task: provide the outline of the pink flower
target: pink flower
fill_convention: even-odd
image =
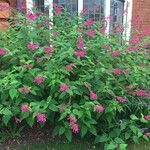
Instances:
[[[73,66],[71,65],[67,65],[66,68],[67,71],[69,71],[73,69]]]
[[[84,24],[85,26],[89,26],[93,25],[94,21],[90,19],[91,20],[87,20]]]
[[[26,105],[22,105],[21,107],[21,111],[24,112],[28,112],[30,108]]]
[[[136,95],[139,96],[143,96],[147,95],[147,91],[145,90],[140,90],[136,92]]]
[[[124,74],[128,74],[130,72],[126,69],[122,71]]]
[[[148,133],[145,133],[146,136],[150,138],[150,132],[146,132]]]
[[[52,23],[47,21],[44,23],[49,26],[52,26]]]
[[[62,10],[62,8],[57,7],[55,10],[54,14],[57,15],[55,14],[60,14]]]
[[[41,24],[37,24],[36,26],[37,28],[41,28],[43,26]]]
[[[33,82],[40,84],[41,82],[45,81],[45,78],[43,77],[35,77]]]
[[[37,122],[46,122],[46,119],[45,114],[38,114],[37,117]]]
[[[124,51],[127,52],[127,53],[131,51],[135,51],[139,49],[137,48],[139,47],[131,46],[126,50]]]
[[[90,37],[94,37],[95,35],[95,30],[89,30],[86,34]]]
[[[58,32],[54,32],[53,35],[55,37],[59,36],[59,33]]]
[[[137,44],[141,41],[141,37],[139,37],[129,40],[129,43],[132,44]]]
[[[106,27],[104,27],[99,30],[101,33],[105,33],[106,31]]]
[[[82,38],[79,38],[77,42],[79,43],[83,43],[84,41],[85,40],[81,37]]]
[[[102,47],[107,50],[111,49],[110,48],[110,46],[108,45],[103,45]]]
[[[119,74],[120,76],[121,72],[121,69],[114,69],[113,72],[115,74]]]
[[[96,107],[96,111],[99,112],[99,113],[104,111],[104,107],[101,105],[97,106]]]
[[[98,98],[98,97],[94,92],[90,91],[90,98],[93,99],[97,100]]]
[[[89,8],[85,7],[84,9],[83,7],[83,14],[85,14],[89,12]]]
[[[44,50],[45,53],[49,55],[53,49],[53,47],[46,47]]]
[[[86,53],[86,50],[81,50],[83,51],[77,51],[73,54],[79,57],[85,57]]]
[[[75,133],[75,134],[79,132],[79,126],[77,124],[73,124],[71,128],[73,133]]]
[[[5,53],[4,49],[0,48],[0,55],[4,55]]]
[[[65,110],[65,108],[61,107],[59,109],[60,113],[64,112]]]
[[[126,99],[120,96],[116,96],[116,99],[122,103],[126,102]]]
[[[112,52],[108,53],[112,56],[119,56],[120,55],[120,51],[117,50],[117,51]]]
[[[20,90],[19,91],[23,93],[27,93],[31,92],[31,90],[27,88],[23,87],[18,89]]]
[[[26,18],[30,20],[36,20],[36,15],[32,13],[28,13],[30,14],[26,14]]]
[[[39,45],[35,45],[29,42],[28,44],[28,48],[32,50],[38,49],[39,47]]]
[[[21,123],[22,120],[16,117],[15,116],[15,120],[16,124]]]
[[[84,44],[82,43],[78,43],[77,46],[80,50],[81,49],[84,47]]]
[[[10,53],[10,50],[5,50],[5,53],[8,54]]]
[[[29,65],[23,65],[23,67],[28,69],[32,69],[33,65],[31,64],[27,64]]]
[[[59,6],[58,5],[57,3],[52,2],[52,6],[55,7]]]
[[[62,91],[66,91],[66,93],[69,89],[69,86],[65,85],[60,85],[60,86],[59,90]]]
[[[150,121],[150,115],[148,115],[144,117],[145,119]]]

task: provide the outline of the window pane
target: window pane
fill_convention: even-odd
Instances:
[[[105,0],[92,0],[94,1],[88,0],[83,0],[83,8],[87,10],[87,13],[86,11],[85,15],[88,20],[90,18],[96,20],[100,20],[105,16],[104,12],[105,14],[105,9],[104,11],[105,7]]]
[[[110,18],[110,30],[112,30],[119,25],[122,26],[123,24],[123,16],[120,14],[123,12],[124,8],[124,2],[121,0],[111,0],[110,13],[111,16],[113,16],[111,20]]]
[[[56,0],[58,1],[54,1],[59,4],[60,7],[65,7],[70,13],[73,12],[77,12],[78,10],[78,0]]]

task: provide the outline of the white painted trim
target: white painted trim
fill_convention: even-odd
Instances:
[[[83,10],[83,0],[78,0],[78,15],[80,15],[80,14]]]
[[[125,27],[125,31],[124,31],[123,35],[126,41],[128,41],[130,37],[131,33],[131,27],[132,13],[133,4],[133,0],[125,0],[124,9],[126,9],[127,8],[127,4],[128,6],[128,10],[126,14],[127,15],[124,15],[123,23]]]
[[[53,0],[49,0],[49,15],[52,19],[53,15],[53,5],[52,7]]]
[[[106,33],[109,33],[110,19],[109,20],[110,14],[110,7],[111,1],[109,0],[105,0],[105,17],[107,20],[107,21]]]
[[[26,0],[26,2],[27,12],[32,11],[33,5],[33,0]]]

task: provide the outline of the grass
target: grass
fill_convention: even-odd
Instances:
[[[99,146],[98,145],[96,146],[94,145],[89,142],[85,141],[75,141],[71,143],[66,143],[62,141],[60,141],[60,142],[48,144],[46,145],[42,144],[44,145],[34,145],[30,147],[25,147],[17,149],[18,150],[104,150]],[[129,145],[127,150],[150,150],[150,143],[147,143],[143,142],[139,144],[134,145],[136,144],[131,144]]]

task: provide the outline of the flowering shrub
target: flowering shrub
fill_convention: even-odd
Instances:
[[[149,52],[143,47],[144,37],[131,38],[129,42],[120,42],[119,34],[113,35],[105,33],[106,27],[98,21],[88,20],[76,17],[74,13],[68,17],[68,13],[64,11],[55,4],[54,18],[48,18],[37,13],[29,13],[24,16],[18,14],[18,17],[14,24],[12,24],[8,32],[0,34],[0,38],[4,40],[0,44],[0,112],[1,126],[15,123],[18,124],[22,122],[32,126],[36,123],[43,124],[48,122],[55,127],[53,133],[60,135],[64,134],[70,142],[73,134],[78,134],[82,137],[91,134],[95,136],[95,143],[105,143],[104,149],[108,150],[117,148],[124,149],[127,147],[126,141],[131,139],[136,143],[141,137],[147,140],[150,136],[150,116],[150,107],[149,103],[150,95],[150,63],[148,57]],[[146,128],[146,130],[141,129]]]

